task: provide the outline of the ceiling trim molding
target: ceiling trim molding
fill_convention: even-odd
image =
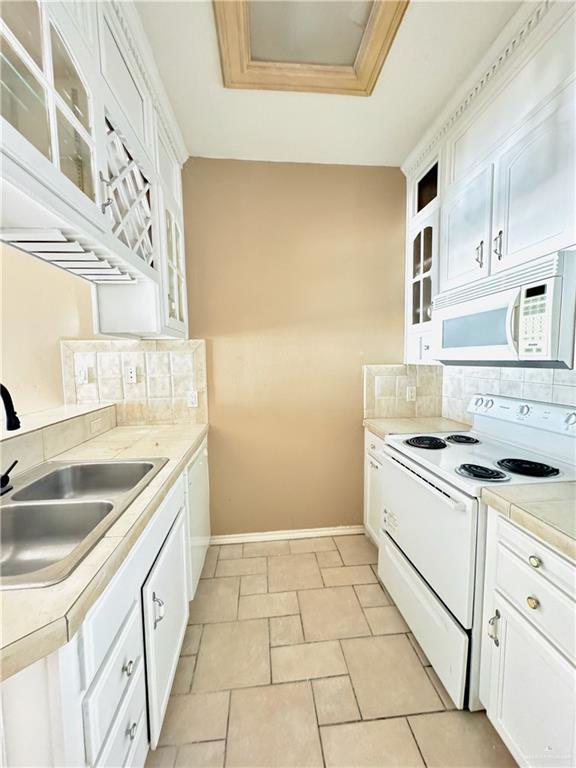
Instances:
[[[535,5],[531,13],[515,31],[504,46],[495,51],[488,65],[484,66],[473,82],[468,84],[460,94],[456,103],[451,105],[442,115],[440,120],[410,154],[400,168],[407,177],[412,176],[424,166],[443,138],[452,128],[471,108],[477,104],[478,100],[507,69],[511,60],[516,59],[530,35],[539,27],[553,5],[549,0],[543,0],[539,4]],[[518,14],[510,20],[507,28],[517,21]]]
[[[230,88],[324,93],[369,96],[372,92],[410,0],[376,0],[373,7],[353,66],[326,65],[259,61],[251,59],[248,0],[212,0],[218,36],[221,66],[224,86]]]

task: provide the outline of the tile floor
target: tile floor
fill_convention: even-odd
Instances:
[[[211,547],[196,595],[190,607],[190,619],[158,749],[148,757],[147,768],[219,768],[225,765],[252,768],[296,767],[357,768],[368,766],[403,768],[506,768],[516,765],[483,713],[457,712],[394,604],[376,577],[377,550],[365,536],[344,536]]]

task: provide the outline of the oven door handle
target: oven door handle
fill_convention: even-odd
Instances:
[[[404,471],[409,474],[412,480],[422,486],[430,493],[434,495],[454,512],[464,511],[467,504],[463,501],[457,500],[439,488],[425,480],[400,461],[391,453],[389,449],[385,448],[383,452],[388,459],[392,461]]]

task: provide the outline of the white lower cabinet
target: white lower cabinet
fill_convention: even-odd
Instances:
[[[486,578],[484,600],[481,697],[489,718],[519,764],[528,768],[572,768],[576,763],[576,668],[571,659],[575,659],[576,637],[574,630],[576,565],[490,508],[488,514]]]
[[[207,450],[205,442],[193,458],[188,471],[179,477],[153,515],[130,552],[102,594],[88,612],[77,632],[67,644],[7,679],[0,685],[0,753],[5,765],[43,768],[105,768],[143,768],[150,746],[153,750],[158,742],[188,620],[191,552],[189,535],[190,523],[206,545],[209,532],[207,501]],[[203,569],[204,547],[196,552],[194,568],[197,574]]]
[[[493,654],[490,687],[490,700],[487,707],[488,716],[520,765],[542,768],[572,768],[576,763],[576,672],[573,666],[503,598],[497,597],[494,609],[498,611],[496,639],[499,643]]]
[[[188,524],[190,567],[189,600],[193,599],[200,577],[209,543],[210,535],[209,482],[208,449],[206,439],[199,450],[190,463],[187,470],[187,490]]]
[[[149,722],[151,747],[156,748],[174,677],[188,617],[187,562],[187,545],[185,531],[185,510],[182,508],[142,589],[146,664],[148,688]]]
[[[364,526],[366,531],[375,544],[378,545],[379,530],[382,524],[382,471],[380,462],[375,457],[382,440],[366,430],[365,438],[364,481]]]

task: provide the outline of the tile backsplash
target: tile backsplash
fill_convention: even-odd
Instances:
[[[364,418],[406,417],[419,416],[439,416],[442,410],[442,368],[438,366],[398,365],[368,365],[363,367],[364,399]],[[415,399],[407,399],[408,395],[412,395]]]
[[[471,423],[471,416],[465,411],[472,395],[478,392],[576,406],[576,371],[532,368],[466,366],[444,366],[443,371],[442,396],[442,415],[457,420]]]
[[[178,341],[130,340],[94,340],[86,341],[66,340],[61,342],[61,352],[65,403],[116,403],[118,425],[170,423],[204,423],[208,422],[205,342],[201,340]]]

